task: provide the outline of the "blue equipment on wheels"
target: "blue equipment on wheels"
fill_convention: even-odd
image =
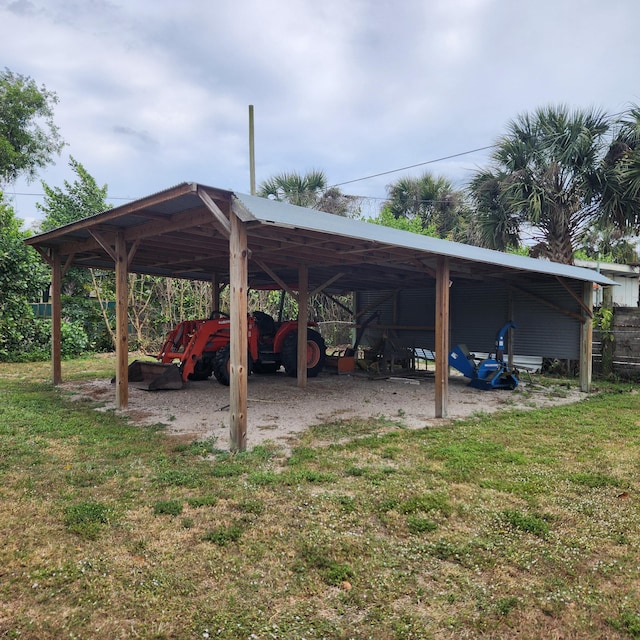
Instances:
[[[496,349],[495,358],[479,359],[469,352],[467,346],[463,344],[456,345],[449,355],[449,365],[461,372],[465,377],[470,379],[469,386],[481,389],[506,389],[513,390],[518,386],[519,382],[516,369],[509,369],[503,358],[505,342],[505,337],[509,329],[517,329],[515,323],[509,321],[501,328],[496,337]]]

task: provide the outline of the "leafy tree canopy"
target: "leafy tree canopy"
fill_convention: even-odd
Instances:
[[[29,179],[33,179],[38,169],[52,162],[52,156],[59,154],[64,144],[53,121],[53,107],[58,101],[57,95],[47,90],[45,86],[38,87],[31,78],[15,73],[6,68],[0,74],[0,184],[14,182],[19,176],[24,175]]]
[[[25,244],[24,240],[29,234],[21,230],[21,221],[15,215],[13,208],[4,201],[2,192],[0,192],[0,359],[4,359],[18,351],[28,329],[28,320],[33,317],[29,302],[39,299],[40,293],[48,283],[47,269],[33,249]]]
[[[377,216],[368,220],[370,222],[384,226],[398,229],[432,237],[438,237],[438,232],[436,226],[432,224],[425,226],[421,217],[397,217],[388,205],[385,205]]]
[[[470,223],[470,212],[466,204],[463,192],[455,189],[450,181],[443,177],[437,177],[427,172],[418,177],[402,177],[387,187],[388,198],[380,214],[381,223],[387,226],[399,226],[391,223],[390,215],[397,220],[411,221],[410,230],[447,239],[465,242],[473,242]]]
[[[77,177],[72,183],[64,181],[64,189],[57,187],[51,187],[44,182],[42,184],[45,194],[44,202],[35,204],[45,215],[44,219],[40,226],[41,231],[45,232],[55,228],[101,212],[112,207],[106,201],[108,188],[106,184],[100,187],[82,164],[70,156],[69,165]]]
[[[64,181],[64,189],[57,187],[51,187],[44,182],[42,184],[45,194],[44,201],[36,205],[45,215],[40,227],[41,232],[46,232],[58,227],[101,212],[112,207],[106,202],[107,194],[107,184],[99,187],[95,179],[88,172],[80,162],[71,157],[69,161],[69,165],[77,177],[72,183]],[[72,296],[79,295],[84,296],[92,286],[91,274],[87,269],[73,268],[67,272],[63,281],[63,293]]]

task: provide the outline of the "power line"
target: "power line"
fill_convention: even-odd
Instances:
[[[410,169],[428,165],[463,156],[494,148],[495,144],[482,147],[426,161],[403,167],[390,170],[335,184],[326,188],[329,189],[386,175]],[[40,193],[24,193],[14,192],[10,195],[21,196],[43,197],[46,194]],[[124,197],[108,196],[108,200],[122,200],[131,201],[136,198]],[[383,200],[387,198],[378,198],[367,196],[355,196],[365,198]]]
[[[334,184],[331,188],[341,186],[382,176],[435,163],[487,150],[495,147],[495,144],[490,145],[463,152],[442,157],[411,165],[395,169],[374,174],[360,178]]]

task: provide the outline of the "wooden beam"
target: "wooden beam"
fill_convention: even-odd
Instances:
[[[308,266],[305,264],[300,264],[298,268],[298,325],[297,348],[297,386],[304,389],[307,385],[307,335],[308,313]]]
[[[230,338],[230,448],[233,452],[246,451],[247,423],[248,334],[247,321],[248,253],[246,227],[232,211],[230,226],[229,254],[230,288],[230,317],[231,321]]]
[[[442,256],[437,257],[436,282],[435,355],[436,359],[435,368],[435,418],[444,418],[448,416],[448,387],[449,367],[448,363],[449,341],[449,258]]]
[[[584,302],[582,298],[577,295],[565,282],[564,280],[557,276],[554,276],[558,282],[570,295],[579,305],[583,310],[587,316],[593,318],[593,311],[592,307],[588,307]],[[593,282],[589,284],[593,287]]]
[[[52,337],[51,348],[52,370],[52,381],[55,386],[62,382],[61,363],[61,291],[62,273],[60,256],[58,251],[54,249],[51,254],[51,267],[52,271],[51,292],[52,297],[51,300],[52,325],[51,331]]]
[[[116,409],[126,409],[128,405],[128,277],[127,249],[124,232],[120,231],[116,234],[115,251],[116,295]]]
[[[351,326],[355,328],[359,328],[363,326],[367,326],[371,328],[371,329],[382,330],[415,331],[427,331],[432,332],[436,329],[435,325],[407,325],[387,324],[363,325],[357,324]]]
[[[65,262],[65,264],[63,268],[61,273],[62,277],[64,277],[71,266],[72,265],[75,254],[70,254]]]
[[[38,252],[44,261],[51,267],[53,263],[53,260],[51,256],[52,249],[45,249],[41,247],[36,245],[32,245],[34,249]]]
[[[197,189],[195,183],[190,183],[177,186],[169,190],[152,195],[135,201],[80,220],[63,226],[38,236],[39,240],[52,238],[63,237],[68,234],[80,230],[94,228],[99,225],[111,222],[117,225],[117,218],[131,214],[137,214],[144,215],[144,210],[159,204],[164,204],[176,198],[193,192]],[[61,248],[61,254],[66,253]]]
[[[204,225],[208,226],[214,230],[211,212],[205,207],[198,210],[174,215],[169,218],[164,217],[160,220],[156,220],[128,228],[126,232],[126,240],[130,242],[151,237],[155,237]],[[95,238],[82,241],[74,241],[61,245],[61,254],[76,253],[83,253],[101,246]],[[106,243],[109,239],[104,236],[104,231],[110,231],[109,235],[113,236],[113,228],[102,227],[103,231],[102,236]]]
[[[251,222],[256,220],[249,210],[241,203],[235,195],[232,195],[231,209],[242,222]]]
[[[255,258],[254,257],[254,262],[266,273],[280,286],[282,290],[286,291],[293,299],[299,302],[299,295],[286,283],[269,267],[265,264]]]
[[[592,353],[593,319],[593,313],[589,313],[583,320],[581,327],[580,369],[580,383],[581,391],[588,392],[591,390],[592,376]],[[583,285],[583,296],[582,301],[583,305],[592,312],[593,304],[593,282],[585,282]]]
[[[353,315],[354,313],[353,309],[348,307],[345,305],[340,301],[333,296],[329,294],[323,292],[323,295],[330,300],[337,306],[349,314],[349,315]]]
[[[128,268],[130,268],[132,264],[134,258],[141,241],[140,239],[136,239],[133,243],[128,252],[127,258],[127,262]]]
[[[115,262],[117,262],[116,252],[110,244],[98,231],[89,228],[88,232],[111,258]]]
[[[218,228],[226,237],[230,237],[231,231],[231,225],[229,221],[222,211],[205,190],[199,186],[197,189],[197,194],[211,213],[213,216],[214,222]]]
[[[324,283],[315,288],[314,290],[309,293],[309,296],[312,296],[322,292],[326,288],[327,288],[332,284],[344,276],[344,273],[338,273]]]

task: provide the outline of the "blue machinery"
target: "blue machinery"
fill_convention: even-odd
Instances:
[[[496,337],[496,349],[495,358],[479,359],[469,352],[467,346],[463,344],[456,345],[449,355],[449,365],[461,372],[465,377],[470,379],[469,386],[484,390],[495,389],[515,389],[519,383],[516,370],[509,369],[503,358],[505,342],[505,337],[509,329],[517,329],[515,323],[509,321],[501,328]]]

